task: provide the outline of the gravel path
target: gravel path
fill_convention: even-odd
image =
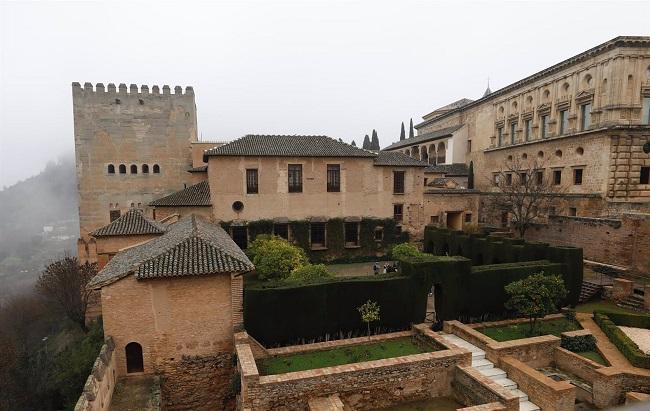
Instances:
[[[650,354],[650,329],[635,328],[631,327],[619,326],[619,327],[631,340],[637,344],[641,351],[645,352],[646,354]]]

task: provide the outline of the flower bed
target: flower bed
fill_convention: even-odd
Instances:
[[[499,326],[477,328],[477,330],[495,340],[500,342],[526,338],[535,336],[548,335],[554,335],[559,337],[564,332],[578,330],[582,328],[578,322],[564,318],[557,318],[555,319],[538,321],[534,334],[529,334],[529,322],[524,322]]]
[[[278,356],[256,360],[260,375],[272,375],[341,365],[403,356],[438,351],[437,347],[432,344],[414,336],[410,336],[363,344],[342,347],[321,351],[298,353],[290,355]]]

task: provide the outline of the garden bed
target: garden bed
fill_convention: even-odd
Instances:
[[[581,352],[577,352],[574,354],[577,354],[583,357],[605,366],[609,366],[610,365],[608,361],[597,351],[585,351]]]
[[[440,350],[434,345],[414,336],[409,337],[403,337],[365,344],[341,347],[327,350],[301,353],[289,355],[272,357],[256,360],[260,375],[272,375],[334,366],[403,356],[431,352]]]
[[[496,326],[477,328],[478,331],[499,342],[515,340],[537,336],[548,335],[560,336],[564,332],[578,330],[582,328],[578,322],[574,320],[570,320],[566,318],[555,318],[555,319],[539,321],[532,336],[529,332],[529,322],[524,322],[500,326]]]

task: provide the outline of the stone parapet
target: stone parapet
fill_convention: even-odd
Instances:
[[[115,346],[110,336],[105,339],[105,344],[103,345],[83,388],[83,391],[75,406],[74,411],[105,411],[109,409],[116,381],[115,370],[115,361],[114,350]]]

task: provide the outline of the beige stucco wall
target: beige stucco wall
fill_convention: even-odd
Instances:
[[[154,238],[158,237],[158,235],[130,235],[128,236],[106,236],[95,238],[96,243],[98,268],[103,268],[106,264],[119,250],[139,244],[144,243]]]
[[[183,188],[183,184],[193,182],[187,170],[192,164],[190,142],[197,140],[196,112],[193,89],[162,90],[155,94],[153,88],[132,88],[115,89],[87,83],[83,86],[72,84],[76,161],[79,198],[80,236],[86,238],[88,233],[109,223],[109,209],[119,209],[124,213],[129,209],[131,204],[144,206],[153,200]],[[114,164],[117,173],[110,175],[107,171],[108,164]],[[127,165],[127,174],[119,174],[119,164]],[[133,163],[138,166],[138,174],[130,174],[130,167]],[[142,174],[142,164],[149,164],[149,174]],[[160,174],[153,174],[153,164],[160,165]]]
[[[204,218],[210,221],[214,220],[213,214],[212,207],[208,206],[194,207],[189,206],[187,207],[155,207],[155,211],[151,215],[155,215],[155,219],[158,221],[162,220],[172,215],[178,215],[179,219],[189,215],[196,215]]]
[[[101,292],[104,334],[114,338],[117,376],[126,375],[125,346],[131,342],[137,342],[143,347],[144,373],[150,373],[164,369],[166,363],[180,361],[182,356],[204,356],[233,350],[233,301],[241,302],[241,297],[233,298],[231,288],[231,276],[225,274],[200,277],[191,277],[145,280],[137,280],[131,275],[102,288]],[[234,292],[241,294],[241,281],[236,281]],[[236,307],[234,313],[241,313],[241,307]],[[236,314],[237,322],[241,314]]]
[[[243,220],[250,221],[280,217],[298,220],[322,216],[330,218],[350,216],[388,218],[393,217],[393,204],[404,204],[404,228],[421,229],[422,223],[423,167],[408,167],[402,168],[373,166],[373,158],[239,157],[220,156],[209,158],[209,177],[214,216],[218,220]],[[303,193],[288,193],[288,164],[303,164]],[[326,191],[327,164],[341,164],[341,193],[331,193]],[[246,168],[257,168],[259,175],[259,194],[246,194]],[[393,173],[396,169],[405,171],[405,194],[393,194]],[[231,208],[234,201],[243,201],[244,209],[238,213]]]
[[[424,194],[424,212],[427,225],[432,222],[432,216],[438,216],[438,226],[442,227],[446,227],[447,217],[447,213],[452,213],[461,212],[461,221],[463,225],[470,224],[478,224],[479,193],[465,194],[436,193],[434,189]],[[466,214],[471,214],[471,221],[466,223],[465,219]]]

